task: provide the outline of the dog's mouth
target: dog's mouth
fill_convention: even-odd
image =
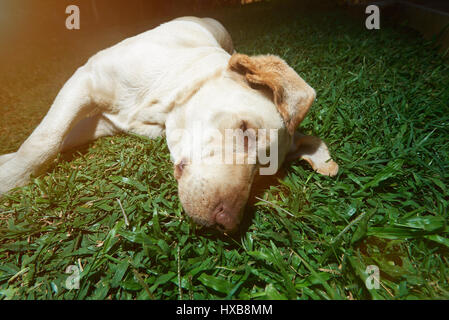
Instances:
[[[195,224],[209,228],[213,228],[214,226],[209,220],[205,219],[202,218],[195,215],[192,215],[188,213],[187,214],[192,220]]]
[[[235,233],[235,232],[238,228],[238,226],[237,225],[236,230],[227,230],[225,226],[223,224],[217,223],[211,223],[207,220],[198,218],[196,217],[190,216],[190,217],[193,221],[196,224],[207,228],[210,229],[218,231],[221,233],[226,234],[230,234]]]

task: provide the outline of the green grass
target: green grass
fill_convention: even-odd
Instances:
[[[48,174],[36,178],[28,186],[12,192],[0,200],[0,298],[29,299],[398,299],[449,299],[449,236],[448,215],[449,147],[449,68],[430,43],[407,29],[384,26],[380,31],[366,31],[363,22],[350,19],[342,13],[291,12],[268,18],[269,13],[260,6],[242,12],[232,9],[221,17],[233,36],[237,50],[249,54],[273,53],[283,57],[317,92],[318,99],[301,127],[303,132],[319,136],[327,142],[341,170],[336,178],[325,177],[313,172],[306,163],[298,161],[285,165],[285,175],[258,195],[264,199],[249,207],[250,219],[247,232],[232,239],[194,225],[184,213],[177,197],[177,189],[164,139],[150,140],[134,136],[121,136],[100,139],[70,161],[59,159]],[[69,265],[82,266],[80,290],[65,290],[66,269]],[[377,265],[380,270],[381,288],[368,290],[365,285],[367,265]],[[118,199],[130,223],[127,227]]]

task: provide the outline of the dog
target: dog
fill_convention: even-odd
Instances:
[[[127,39],[94,55],[70,77],[61,89],[43,120],[15,153],[0,156],[0,194],[26,184],[32,175],[36,176],[42,173],[59,152],[71,149],[103,136],[109,136],[122,132],[135,134],[153,138],[165,135],[174,167],[174,176],[178,183],[178,195],[184,210],[195,222],[228,233],[236,231],[241,221],[254,177],[258,169],[267,168],[259,161],[236,161],[249,159],[249,145],[260,135],[267,141],[255,147],[261,154],[274,153],[275,173],[287,157],[298,157],[307,161],[316,172],[335,177],[339,166],[331,158],[326,144],[319,138],[300,134],[296,129],[306,115],[316,97],[315,91],[280,57],[273,55],[250,56],[235,52],[231,37],[222,24],[211,18],[184,17],[175,19],[136,36]],[[220,133],[229,129],[240,130],[243,141],[238,149],[230,142],[205,133],[212,131]],[[214,154],[219,156],[226,150],[231,150],[236,159],[229,163],[222,161],[202,161]],[[193,156],[197,147],[207,152],[200,160]],[[273,135],[259,134],[260,129],[274,131]],[[193,137],[193,142],[187,140],[187,136]],[[203,129],[195,130],[199,124]]]

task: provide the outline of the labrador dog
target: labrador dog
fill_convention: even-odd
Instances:
[[[178,183],[179,198],[186,212],[195,222],[230,233],[236,230],[241,220],[254,177],[258,169],[267,167],[258,159],[249,162],[250,145],[256,145],[257,154],[275,154],[270,165],[274,174],[289,154],[306,160],[316,172],[330,176],[337,175],[338,165],[331,159],[327,146],[319,138],[303,135],[295,131],[306,115],[315,98],[315,91],[282,59],[273,55],[249,56],[235,52],[230,35],[218,21],[210,18],[183,17],[173,20],[141,34],[127,39],[96,54],[74,73],[59,92],[47,114],[39,125],[15,153],[0,156],[0,194],[26,184],[31,176],[41,174],[58,153],[81,145],[100,137],[125,132],[154,138],[165,134],[174,166],[174,175]],[[234,146],[234,139],[225,139],[209,132],[222,133],[230,129],[240,131],[240,148]],[[211,157],[221,155],[226,150],[233,152],[232,161],[204,161]],[[263,144],[250,143],[261,136],[266,140]]]

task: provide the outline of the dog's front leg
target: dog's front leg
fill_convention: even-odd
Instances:
[[[2,165],[14,157],[15,153],[10,153],[8,154],[0,155],[0,166]]]
[[[84,67],[80,67],[74,74],[65,84],[57,96],[48,113],[39,125],[22,145],[16,153],[4,156],[6,160],[0,164],[0,194],[4,193],[13,188],[23,185],[27,183],[31,175],[37,175],[44,169],[46,164],[56,156],[65,137],[72,127],[81,119],[87,115],[92,108],[91,94],[90,90],[91,86],[91,81],[89,72]]]

